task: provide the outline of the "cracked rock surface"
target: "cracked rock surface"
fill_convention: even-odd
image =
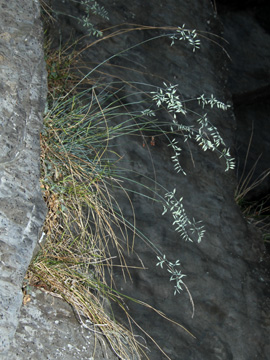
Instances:
[[[7,350],[14,335],[18,322],[18,318],[22,300],[22,292],[21,287],[23,279],[37,242],[39,232],[45,216],[45,209],[39,185],[39,135],[42,125],[42,118],[46,95],[46,74],[42,46],[42,29],[39,16],[39,5],[33,1],[23,0],[19,2],[9,2],[1,0],[0,5],[0,123],[0,264],[0,309],[1,313],[0,322],[0,353],[4,354]]]
[[[149,333],[173,360],[267,360],[269,356],[269,274],[263,270],[260,264],[264,249],[260,236],[254,227],[246,222],[233,198],[236,181],[234,172],[224,173],[224,164],[212,153],[204,153],[193,143],[183,145],[181,163],[187,173],[187,177],[177,175],[170,160],[173,154],[164,137],[157,138],[154,146],[144,149],[140,138],[116,138],[115,149],[123,158],[127,171],[133,171],[135,181],[131,198],[137,217],[137,227],[148,236],[170,261],[180,259],[195,306],[195,317],[191,317],[192,310],[187,292],[174,296],[168,272],[156,267],[157,257],[144,243],[136,240],[133,255],[126,254],[133,280],[126,283],[120,273],[115,276],[117,287],[127,295],[141,300],[160,310],[192,332],[197,338],[192,337],[182,329],[133,302],[127,302],[131,315],[144,330]],[[103,338],[95,337],[92,330],[79,325],[70,307],[60,299],[38,290],[32,290],[31,301],[22,307],[22,281],[37,241],[38,233],[44,218],[45,210],[39,187],[39,137],[46,93],[46,76],[42,50],[41,27],[37,1],[8,2],[0,0],[0,77],[0,130],[0,251],[1,255],[0,300],[1,313],[0,324],[0,358],[5,360],[44,359],[116,359],[115,355],[105,344]],[[115,60],[117,65],[140,64],[135,81],[153,84],[152,72],[160,77],[155,86],[160,86],[163,79],[172,84],[179,84],[179,91],[188,98],[212,93],[222,100],[231,103],[231,94],[226,85],[227,60],[222,50],[210,41],[204,41],[200,52],[195,54],[185,46],[170,47],[170,40],[160,43],[148,43],[142,48],[134,49],[127,57]],[[188,27],[219,34],[220,26],[209,0],[178,1],[173,0],[125,1],[98,1],[109,11],[111,23],[101,24],[103,28],[125,22],[157,26],[177,26],[186,23]],[[185,242],[174,231],[170,215],[162,216],[162,206],[139,196],[139,185],[145,178],[140,173],[149,177],[155,175],[162,186],[169,190],[176,188],[178,198],[183,195],[187,215],[203,221],[207,233],[201,244]],[[103,60],[117,51],[144,40],[139,33],[131,33],[100,47],[92,48],[84,59],[90,63]],[[218,127],[228,146],[233,144],[236,123],[233,110],[226,112],[214,112],[210,120]],[[74,19],[60,25],[67,39],[75,28],[81,35],[84,28]],[[151,360],[164,360],[163,356],[144,333],[136,332],[145,338]],[[132,221],[132,210],[126,197],[116,194],[126,219]],[[69,9],[67,0],[56,3],[77,17],[80,9],[77,5]],[[122,76],[117,68],[111,66],[111,78]],[[115,308],[116,319],[123,322],[123,314]],[[127,79],[132,80],[133,73],[127,73]],[[142,262],[147,266],[146,270],[140,269]],[[123,96],[128,95],[123,87]]]
[[[98,334],[99,330],[90,324],[85,319],[84,326],[80,325],[72,309],[66,302],[56,295],[53,296],[49,293],[39,290],[32,289],[29,299],[30,301],[22,307],[19,323],[12,347],[10,349],[7,359],[12,360],[46,360],[44,359],[53,360],[61,359],[70,360],[92,360],[96,359],[101,360],[111,360],[118,359],[105,341],[103,337]]]

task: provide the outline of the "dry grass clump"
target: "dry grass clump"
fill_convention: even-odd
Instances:
[[[128,244],[128,239],[126,225],[117,202],[109,192],[108,185],[114,183],[118,186],[117,180],[113,178],[114,164],[107,159],[110,131],[106,122],[106,118],[93,88],[79,93],[73,92],[67,96],[66,95],[74,86],[77,77],[73,73],[71,57],[67,48],[54,51],[46,56],[49,86],[48,105],[44,120],[44,129],[41,135],[41,185],[48,210],[43,230],[46,236],[46,242],[30,265],[26,278],[28,285],[43,288],[60,296],[73,306],[81,321],[86,326],[85,318],[90,320],[97,332],[106,336],[113,351],[122,359],[137,359],[144,350],[131,331],[116,322],[110,308],[110,302],[116,302],[126,311],[122,296],[112,288],[113,280],[113,257],[110,253],[109,242],[116,249],[121,265],[128,270],[122,250],[124,243]],[[121,239],[116,236],[114,228],[120,229]]]

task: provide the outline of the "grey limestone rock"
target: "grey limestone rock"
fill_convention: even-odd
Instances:
[[[4,354],[7,350],[15,332],[18,322],[18,317],[22,301],[22,282],[37,242],[39,232],[45,216],[45,208],[40,189],[39,178],[40,174],[39,167],[39,134],[42,127],[42,119],[46,96],[46,73],[43,52],[43,32],[40,19],[39,5],[37,1],[22,0],[18,2],[0,0],[0,7],[0,290],[0,353]]]
[[[82,325],[80,325],[71,307],[58,295],[53,296],[48,292],[32,289],[29,294],[31,300],[21,308],[21,313],[18,328],[12,345],[8,354],[7,359],[12,360],[55,360],[61,359],[70,360],[117,360],[118,358],[113,352],[101,334],[99,329],[85,319]]]

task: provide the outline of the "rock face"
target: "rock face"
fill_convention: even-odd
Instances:
[[[37,360],[35,359],[43,360],[48,359],[55,360],[59,359],[72,360],[91,360],[95,359],[102,360],[117,360],[118,358],[108,346],[103,337],[99,335],[94,326],[87,321],[80,326],[77,318],[69,305],[57,296],[53,296],[40,290],[31,290],[31,300],[27,305],[22,307],[19,323],[14,341],[10,349],[7,359],[14,360]]]
[[[182,149],[181,164],[187,175],[180,175],[175,172],[171,158],[174,154],[165,136],[158,136],[153,129],[144,146],[141,138],[129,136],[115,139],[114,150],[122,156],[126,174],[131,174],[136,183],[123,183],[132,190],[130,195],[136,215],[137,227],[169,261],[180,260],[186,283],[194,301],[195,313],[193,317],[188,293],[184,291],[174,296],[173,282],[169,282],[170,274],[156,265],[156,255],[150,247],[138,238],[135,242],[134,253],[126,255],[133,281],[124,281],[121,273],[116,271],[115,278],[117,289],[129,296],[147,303],[190,331],[194,338],[182,328],[132,301],[127,302],[130,314],[144,331],[148,333],[172,360],[267,360],[269,356],[269,302],[266,297],[267,274],[262,272],[259,263],[263,255],[263,246],[259,234],[244,219],[234,200],[235,176],[233,172],[225,172],[224,162],[211,152],[204,152],[192,141],[184,142],[182,135],[177,138]],[[1,106],[4,110],[3,123],[14,113],[14,125],[10,122],[3,128],[5,135],[1,141],[2,154],[0,191],[2,269],[1,276],[1,307],[4,311],[1,320],[2,351],[6,349],[18,323],[18,314],[22,296],[20,290],[22,279],[32,253],[44,212],[38,185],[38,134],[41,122],[39,115],[44,104],[44,67],[38,38],[30,36],[37,33],[36,22],[38,14],[35,3],[24,1],[17,5],[5,5],[4,12],[11,17],[16,15],[12,30],[6,22],[1,39],[4,45],[1,61],[7,72],[16,59],[7,83],[7,73],[3,75],[3,89],[10,98]],[[163,81],[177,85],[184,99],[213,94],[221,101],[231,103],[231,96],[226,85],[228,60],[222,48],[201,36],[201,49],[195,52],[182,41],[170,47],[171,40],[165,37],[132,49],[123,56],[111,59],[106,71],[110,70],[110,80],[122,78],[146,84],[146,91],[163,85]],[[209,0],[195,1],[156,0],[138,1],[119,0],[110,2],[99,0],[109,12],[110,22],[100,23],[101,29],[126,22],[154,26],[181,26],[184,22],[187,28],[198,29],[215,41],[208,32],[219,33],[221,26]],[[165,192],[176,189],[176,198],[183,196],[183,204],[189,217],[203,222],[206,232],[201,244],[183,241],[172,225],[173,220],[169,212],[162,217],[162,204],[137,194],[144,191],[141,185],[150,186],[164,196]],[[24,309],[12,351],[14,360],[28,358],[25,333],[22,327],[27,327],[30,342],[35,340],[38,330],[31,323],[35,320],[41,326],[44,310],[49,314],[45,320],[48,332],[52,331],[63,345],[66,333],[60,335],[59,327],[51,326],[52,314],[61,314],[62,305],[58,303],[57,310],[49,309],[46,296],[37,294],[30,309]],[[127,33],[91,48],[84,56],[90,67],[124,49],[158,34],[158,30]],[[209,119],[220,131],[228,146],[232,146],[236,124],[232,109],[226,112],[207,109]],[[62,36],[68,38],[74,28],[80,36],[85,30],[76,19],[84,9],[69,2],[56,1],[51,4],[73,15],[75,19],[60,16]],[[166,358],[146,335],[134,326],[134,332],[145,339],[149,358],[155,360]],[[37,343],[31,348],[31,356],[35,357],[38,349],[42,348],[41,359],[57,358],[57,353],[46,349],[41,339],[41,346]],[[126,197],[114,190],[126,218],[132,222],[132,210]],[[123,86],[121,96],[131,101],[130,88]],[[65,358],[81,356],[69,349],[67,340]],[[118,308],[114,310],[119,321],[126,322]],[[22,47],[17,57],[11,55],[17,45]],[[16,346],[26,346],[14,356]],[[126,71],[130,64],[136,68],[136,72]],[[70,314],[63,312],[63,323]],[[17,131],[16,142],[10,140]],[[108,356],[98,353],[97,359]],[[30,16],[25,24],[21,19]],[[164,113],[167,122],[172,118]],[[196,105],[193,111],[202,111]],[[148,268],[140,271],[141,264]],[[17,118],[27,120],[16,123]],[[149,178],[156,179],[156,186]],[[151,146],[151,135],[155,140]]]
[[[45,214],[45,209],[39,185],[39,134],[41,127],[46,95],[46,74],[42,46],[42,29],[39,14],[39,4],[34,1],[23,0],[19,2],[9,2],[0,0],[0,20],[0,75],[1,79],[0,98],[0,254],[0,290],[0,353],[4,354],[13,338],[18,322],[18,318],[22,301],[22,282],[38,238],[38,233],[43,222]]]
[[[237,125],[236,138],[236,144],[237,156],[241,159],[238,171],[239,179],[242,175],[246,176],[255,164],[254,173],[251,183],[270,168],[269,153],[270,149],[269,132],[269,119],[270,109],[269,105],[270,93],[270,60],[269,56],[270,52],[270,36],[269,27],[258,14],[262,14],[265,7],[265,14],[270,4],[265,4],[259,12],[260,7],[246,11],[240,11],[236,12],[226,11],[222,12],[222,19],[224,26],[224,37],[229,43],[228,50],[231,56],[228,86],[233,96],[233,102]],[[269,176],[267,179],[249,193],[249,200],[259,199],[268,196],[270,189]],[[246,156],[249,162],[245,165]],[[250,141],[250,149],[248,153],[248,145]]]
[[[171,319],[186,327],[196,338],[191,336],[181,328],[159,317],[156,313],[133,302],[128,302],[130,313],[139,325],[156,341],[171,359],[212,360],[235,359],[240,360],[267,359],[269,351],[267,337],[269,333],[269,318],[265,311],[270,305],[265,299],[265,285],[268,279],[258,266],[263,254],[263,245],[259,235],[251,225],[247,224],[234,201],[235,176],[233,171],[225,173],[224,163],[212,153],[202,151],[191,141],[185,144],[180,135],[178,140],[183,150],[180,161],[188,176],[180,176],[175,173],[171,160],[172,152],[165,137],[157,136],[154,146],[143,147],[143,141],[131,136],[115,139],[115,149],[123,158],[126,174],[131,174],[136,183],[123,183],[127,188],[131,187],[131,199],[136,215],[136,225],[170,261],[180,260],[183,271],[187,276],[185,280],[195,304],[195,314],[193,318],[188,294],[184,290],[180,295],[174,296],[170,274],[156,266],[157,260],[153,251],[143,242],[137,239],[134,246],[135,255],[126,255],[129,265],[139,268],[143,263],[148,270],[130,269],[133,282],[125,281],[120,273],[115,275],[117,288],[127,295],[145,302],[164,313]],[[90,49],[84,59],[90,67],[110,57],[109,66],[98,70],[110,71],[110,80],[120,78],[145,84],[161,86],[163,81],[177,85],[184,99],[213,94],[223,102],[231,101],[231,96],[226,85],[228,60],[221,47],[203,37],[201,49],[194,53],[185,44],[180,42],[170,48],[170,40],[165,38],[144,43],[142,47],[134,48],[134,44],[144,41],[158,32],[129,33]],[[160,1],[112,2],[99,1],[109,12],[110,22],[101,22],[100,29],[126,22],[154,26],[181,26],[184,22],[188,28],[197,28],[213,40],[218,40],[209,33],[218,33],[222,27],[213,10],[210,1],[177,2],[173,0]],[[169,213],[162,217],[162,205],[138,195],[142,190],[141,184],[154,187],[147,179],[154,178],[158,181],[157,189],[176,190],[177,198],[184,197],[183,203],[189,217],[203,222],[207,234],[200,244],[184,242],[174,230]],[[236,125],[233,110],[225,112],[207,110],[210,120],[219,129],[228,146],[232,146]],[[79,34],[86,33],[77,20],[82,14],[77,6],[69,10],[66,2],[64,9],[76,18],[68,20],[63,18],[62,33],[65,38],[75,28]],[[145,334],[138,331],[144,338],[150,351],[149,358],[157,360],[165,358]],[[115,192],[126,218],[132,221],[132,211],[126,198]],[[132,48],[124,57],[112,58],[117,52],[128,47]],[[121,90],[123,98],[132,99],[127,86]],[[131,63],[137,69],[136,73],[127,70]],[[115,308],[119,320],[124,321],[123,315]],[[141,101],[139,95],[135,101]]]

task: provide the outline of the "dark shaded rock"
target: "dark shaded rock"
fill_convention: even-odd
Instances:
[[[269,67],[269,35],[258,23],[251,12],[243,12],[228,12],[222,16],[222,18],[224,29],[224,37],[229,43],[228,51],[231,58],[230,66],[229,79],[228,85],[234,96],[238,96],[242,94],[258,90],[269,85],[270,78]]]
[[[197,337],[193,338],[181,328],[163,319],[148,309],[130,301],[128,305],[131,315],[144,330],[149,333],[173,360],[220,360],[235,359],[240,360],[267,359],[269,352],[268,338],[269,334],[269,316],[265,310],[269,308],[269,302],[265,301],[265,288],[270,276],[266,271],[263,276],[258,264],[262,260],[264,248],[260,236],[252,226],[247,224],[234,201],[235,178],[233,172],[225,173],[224,163],[212,153],[204,153],[193,143],[181,143],[183,154],[181,160],[187,176],[180,176],[175,173],[170,158],[173,154],[167,146],[166,138],[157,139],[156,147],[143,148],[141,139],[127,137],[115,139],[115,149],[123,158],[124,166],[138,184],[123,184],[132,187],[131,199],[137,216],[136,225],[171,262],[180,259],[183,271],[187,275],[186,282],[195,304],[195,317],[191,317],[192,312],[188,294],[184,292],[177,296],[173,296],[173,286],[166,271],[156,267],[157,260],[153,251],[143,242],[137,239],[134,248],[136,253],[127,257],[129,264],[139,267],[143,263],[148,270],[130,269],[133,282],[124,281],[121,272],[115,274],[115,281],[119,289],[129,296],[139,299],[162,311],[170,318],[184,326]],[[195,98],[203,93],[209,95],[213,94],[222,101],[230,100],[230,94],[226,85],[227,76],[226,69],[228,61],[222,49],[205,39],[200,50],[194,53],[183,42],[171,47],[168,39],[144,44],[142,48],[134,48],[124,57],[111,59],[109,63],[115,67],[106,68],[110,73],[110,79],[115,79],[125,75],[125,79],[162,86],[162,81],[179,85],[180,92],[186,98]],[[187,27],[216,33],[220,27],[209,1],[176,2],[166,1],[108,2],[99,1],[109,11],[111,23],[102,22],[100,28],[125,22],[158,26],[176,26],[185,23]],[[188,215],[204,222],[207,233],[201,244],[185,242],[174,231],[169,213],[161,217],[162,205],[137,195],[142,189],[139,184],[152,185],[143,176],[157,178],[159,189],[177,190],[177,197],[185,196],[183,202]],[[146,39],[151,33],[129,33],[91,49],[84,58],[89,66],[100,62],[121,50]],[[236,123],[233,112],[208,112],[213,123],[220,130],[228,145],[232,145]],[[132,222],[132,211],[127,200],[119,192],[114,191],[126,218]],[[72,19],[63,23],[62,34],[67,35],[76,27],[80,35],[84,28]],[[165,358],[144,334],[139,332],[146,340],[150,350],[149,357],[156,360]],[[131,62],[137,64],[142,73],[122,72],[115,65],[127,66]],[[243,83],[249,83],[249,74],[245,73],[239,83],[232,77],[239,92]],[[268,86],[264,76],[258,76],[259,86]],[[124,321],[124,315],[115,308],[119,320]],[[123,95],[128,95],[128,89],[123,89]],[[246,63],[238,66],[244,71]],[[245,32],[243,28],[242,45],[244,40]],[[76,8],[72,7],[72,14],[76,13]]]
[[[233,96],[232,96],[237,124],[236,139],[236,154],[239,161],[238,170],[238,178],[245,178],[258,160],[250,185],[264,172],[270,169],[269,152],[270,154],[269,122],[270,110],[269,106],[270,100],[270,35],[261,26],[256,19],[256,12],[252,11],[246,12],[242,11],[237,13],[227,12],[222,15],[222,19],[224,26],[224,37],[229,43],[228,51],[231,57],[231,61],[229,64],[229,77],[228,86]],[[270,190],[270,182],[268,176],[263,183],[253,189],[248,195],[247,200],[258,200],[268,195]],[[250,148],[248,153],[249,142]]]
[[[217,8],[219,14],[221,10],[222,11],[229,11],[227,10],[234,11],[248,10],[253,9],[251,10],[258,9],[263,9],[267,8],[268,2],[267,0],[234,0],[236,1],[230,0],[214,0],[213,2]]]
[[[42,119],[46,95],[46,74],[43,56],[42,43],[42,29],[39,14],[39,4],[34,1],[23,1],[17,2],[0,1],[0,79],[0,199],[0,264],[1,268],[0,283],[1,290],[0,295],[0,352],[2,356],[8,348],[9,344],[13,337],[18,323],[18,318],[22,300],[22,282],[37,242],[39,231],[45,217],[45,208],[40,190],[39,177],[39,135],[42,125]]]

